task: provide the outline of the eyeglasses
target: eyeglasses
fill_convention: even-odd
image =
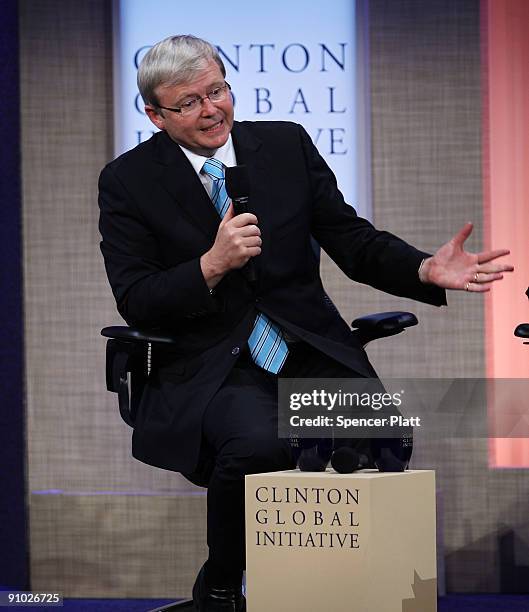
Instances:
[[[203,101],[207,99],[213,103],[221,102],[225,100],[231,90],[229,83],[225,82],[224,85],[216,87],[204,96],[193,96],[185,100],[177,107],[172,107],[158,106],[158,108],[184,115],[190,115],[201,110]]]

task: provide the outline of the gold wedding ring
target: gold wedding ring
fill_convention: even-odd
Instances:
[[[469,288],[470,282],[467,282],[465,285],[464,289],[465,291],[469,291]]]
[[[478,274],[480,273],[476,272],[474,276],[474,282],[476,282],[477,284],[478,280]]]

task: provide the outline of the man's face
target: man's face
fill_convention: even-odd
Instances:
[[[233,124],[233,102],[229,90],[225,100],[213,103],[207,97],[199,104],[197,110],[185,115],[167,110],[162,110],[147,104],[145,110],[150,119],[159,129],[164,130],[175,142],[196,153],[209,157],[226,142]],[[225,82],[219,67],[214,61],[210,61],[198,75],[190,82],[173,86],[159,86],[156,91],[159,105],[172,108],[179,107],[182,102],[193,96],[205,96],[218,86],[222,86]]]

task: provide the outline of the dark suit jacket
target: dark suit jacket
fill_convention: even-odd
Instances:
[[[257,309],[262,311],[288,331],[365,376],[376,375],[362,347],[356,344],[349,327],[326,297],[319,274],[319,264],[310,240],[312,235],[349,278],[399,296],[409,297],[435,305],[445,304],[444,291],[420,283],[417,272],[424,254],[387,232],[379,232],[344,202],[333,175],[304,130],[296,124],[273,122],[235,122],[232,133],[238,163],[247,165],[252,188],[249,209],[256,214],[263,239],[262,254],[253,260],[259,281],[252,288],[241,271],[227,273],[211,296],[200,270],[199,257],[212,246],[220,219],[194,170],[178,146],[162,131],[106,166],[100,177],[100,227],[105,265],[119,311],[129,324],[177,331],[179,342],[170,351],[154,350],[152,375],[139,408],[133,436],[133,456],[147,463],[175,471],[192,472],[196,465],[200,446],[201,422],[204,409],[226,377],[250,334]]]

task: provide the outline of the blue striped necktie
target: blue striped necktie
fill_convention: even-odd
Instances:
[[[264,313],[258,313],[255,320],[253,329],[248,340],[248,344],[252,358],[258,366],[272,373],[278,373],[286,360],[288,353],[288,348],[284,338],[284,334],[280,327],[274,323]],[[215,158],[210,158],[203,164],[203,170],[212,180],[211,200],[222,219],[229,208],[230,202],[225,186],[224,164]]]

